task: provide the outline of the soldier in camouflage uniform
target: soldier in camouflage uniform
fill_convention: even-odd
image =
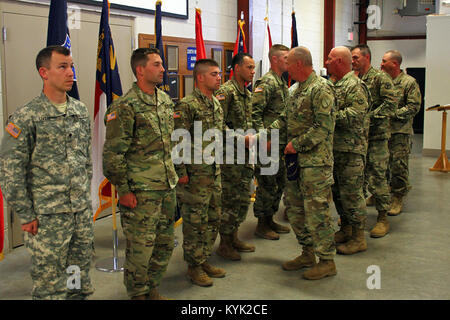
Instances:
[[[126,240],[126,247],[124,281],[128,295],[133,299],[141,300],[150,299],[165,299],[156,291],[166,269],[174,247],[174,222],[176,203],[176,194],[175,189],[178,179],[171,157],[171,134],[174,128],[173,115],[173,103],[168,95],[155,86],[162,82],[164,70],[158,49],[141,48],[134,51],[131,58],[131,65],[137,81],[125,95],[115,100],[108,108],[105,114],[106,136],[103,153],[103,169],[105,177],[116,187],[120,200],[121,221]]]
[[[271,63],[271,68],[263,77],[256,81],[252,96],[252,114],[253,128],[256,130],[265,129],[276,120],[285,109],[288,95],[288,88],[285,82],[280,76],[287,71],[286,61],[289,48],[283,45],[274,44],[269,51],[269,59]],[[283,226],[273,221],[273,215],[278,211],[279,205],[286,183],[286,170],[284,162],[283,150],[280,150],[280,154],[277,160],[279,163],[279,171],[274,175],[261,175],[260,170],[261,164],[256,165],[255,175],[258,182],[258,186],[256,190],[256,198],[253,209],[255,217],[259,218],[255,234],[260,237],[271,240],[279,240],[279,233],[287,233],[290,231],[288,227]]]
[[[286,111],[268,129],[280,129],[280,144],[287,144],[284,153],[297,155],[299,174],[297,179],[287,181],[285,192],[285,199],[287,203],[287,213],[289,221],[303,250],[301,255],[293,260],[285,262],[282,266],[284,270],[296,270],[306,267],[313,267],[302,274],[305,279],[314,280],[337,274],[334,259],[335,254],[334,231],[331,222],[330,202],[332,197],[331,192],[331,187],[333,183],[333,136],[335,121],[334,115],[335,99],[331,88],[326,80],[316,75],[312,68],[312,58],[309,50],[304,47],[296,47],[289,52],[287,64],[289,73],[293,79],[299,82],[299,86],[289,99]],[[316,255],[320,257],[320,262],[316,264]]]
[[[389,145],[390,157],[388,175],[391,190],[392,200],[392,205],[387,215],[396,216],[402,211],[404,197],[406,196],[411,187],[408,179],[409,173],[409,156],[411,149],[413,129],[412,128],[414,116],[419,112],[421,105],[421,94],[419,86],[414,78],[404,73],[400,68],[402,60],[401,53],[395,50],[390,50],[382,57],[381,69],[390,75],[392,79],[399,98],[399,102],[394,116],[391,120],[391,137],[389,140]]]
[[[377,223],[370,233],[371,237],[379,238],[385,236],[389,231],[389,223],[387,219],[387,213],[390,208],[390,193],[386,174],[389,160],[389,153],[388,142],[390,135],[390,118],[393,116],[398,100],[392,81],[388,74],[375,69],[371,66],[371,53],[368,45],[358,45],[352,49],[353,69],[358,74],[359,78],[365,82],[371,94],[370,116],[369,141],[366,159],[365,182],[368,190],[372,195],[376,208],[378,212]]]
[[[356,77],[351,69],[351,54],[348,48],[342,47],[335,47],[329,54],[326,64],[328,72],[335,81],[333,87],[337,101],[336,123],[333,148],[334,152],[334,173],[335,183],[333,187],[333,195],[335,206],[341,220],[341,228],[335,235],[335,241],[342,244],[337,246],[337,252],[343,254],[353,254],[368,249],[364,234],[364,230],[367,213],[363,190],[364,176],[364,162],[367,149],[367,133],[369,125],[368,108],[369,90],[362,81]]]
[[[50,46],[40,51],[36,60],[36,65],[43,82],[43,93],[20,108],[10,117],[2,143],[0,156],[1,162],[1,185],[9,206],[18,214],[25,234],[25,244],[31,255],[31,276],[33,284],[32,299],[84,299],[93,293],[89,272],[92,257],[93,235],[92,207],[90,193],[92,173],[90,120],[87,108],[83,103],[70,97],[65,93],[71,90],[73,82],[72,59],[69,50],[61,46]],[[80,274],[74,274],[75,281],[70,283],[66,269],[73,265],[76,273],[79,268]],[[77,276],[80,281],[78,285]]]
[[[255,251],[255,246],[242,242],[238,237],[238,228],[245,219],[250,203],[250,186],[253,176],[253,165],[249,163],[248,158],[249,153],[247,149],[245,151],[245,159],[239,159],[245,164],[238,164],[238,160],[237,145],[243,142],[244,137],[236,132],[229,137],[233,137],[233,144],[225,143],[224,153],[234,152],[234,163],[224,163],[221,167],[222,189],[222,214],[220,230],[219,229],[221,241],[217,253],[226,259],[233,260],[241,260],[240,252],[251,252]],[[233,75],[232,79],[223,84],[216,93],[216,97],[219,101],[222,107],[224,115],[224,123],[225,129],[229,129],[236,130],[240,129],[245,132],[252,128],[251,107],[251,92],[245,87],[245,83],[252,81],[255,70],[255,64],[253,58],[248,53],[237,53],[232,60]],[[250,135],[246,135],[245,138],[246,147],[248,147]],[[224,131],[224,140],[226,141],[227,133]],[[227,151],[227,147],[233,149]]]
[[[203,155],[205,148],[212,143],[202,139],[206,131],[213,130],[220,135],[223,129],[223,112],[220,104],[213,94],[220,86],[221,79],[219,65],[212,59],[201,59],[196,62],[193,72],[196,86],[192,94],[185,97],[176,105],[174,115],[175,129],[184,129],[189,131],[191,139],[190,143],[191,155],[187,162],[178,165],[175,161],[177,173],[180,178],[177,190],[177,195],[181,209],[181,215],[183,219],[183,240],[184,258],[188,265],[188,275],[193,283],[200,286],[210,286],[214,283],[210,277],[221,278],[225,276],[225,270],[211,265],[207,261],[211,254],[214,243],[217,237],[220,224],[221,206],[221,187],[220,164],[215,161],[209,165],[203,158],[196,162],[194,158],[196,154]],[[220,144],[220,149],[213,152],[208,156],[215,157],[217,152],[222,152],[222,141],[216,134],[215,142]],[[195,140],[194,134],[201,134],[200,141]],[[201,125],[201,131],[196,132],[195,125]]]

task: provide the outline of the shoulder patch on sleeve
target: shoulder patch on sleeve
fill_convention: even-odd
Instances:
[[[181,111],[177,111],[173,113],[173,117],[174,119],[181,118]]]
[[[215,97],[220,101],[225,100],[225,95],[223,94],[219,94]]]
[[[116,111],[114,111],[107,115],[107,122],[108,122],[117,118],[117,114]]]
[[[9,122],[5,129],[10,135],[17,139],[19,136],[21,132],[21,129],[14,124],[15,123]]]
[[[255,93],[262,92],[263,92],[263,88],[261,87],[256,87],[254,91]]]

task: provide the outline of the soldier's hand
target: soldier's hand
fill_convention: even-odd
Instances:
[[[298,152],[294,149],[292,142],[290,141],[286,147],[284,151],[284,154],[294,154]]]
[[[179,177],[178,183],[182,185],[188,184],[189,182],[189,176],[185,175],[187,176],[184,176],[180,178]]]
[[[137,200],[135,196],[132,192],[131,192],[127,194],[121,197],[120,197],[119,201],[121,205],[131,208],[135,208],[137,205]]]
[[[38,233],[38,220],[36,219],[31,222],[26,224],[22,224],[21,229],[24,231],[29,233],[34,236],[35,235]]]

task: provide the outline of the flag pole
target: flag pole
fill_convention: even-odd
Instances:
[[[97,263],[96,268],[97,270],[105,272],[122,272],[124,269],[123,265],[124,259],[118,257],[118,236],[117,232],[116,213],[116,199],[115,195],[116,191],[114,185],[111,184],[112,209],[113,227],[113,255],[112,259],[108,258],[102,260]]]

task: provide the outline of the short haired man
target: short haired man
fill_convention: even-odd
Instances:
[[[294,259],[283,263],[282,267],[286,270],[297,270],[307,267],[313,267],[302,274],[305,279],[314,280],[337,274],[334,258],[336,252],[334,242],[334,232],[331,220],[330,204],[331,200],[331,187],[333,183],[333,136],[335,121],[334,116],[335,100],[333,92],[326,80],[316,75],[313,70],[311,53],[306,47],[297,47],[290,50],[287,59],[287,68],[291,78],[298,82],[299,86],[289,99],[286,110],[268,129],[280,129],[280,140],[287,144],[284,150],[285,155],[296,155],[299,169],[297,179],[288,180],[285,191],[285,199],[287,203],[287,215],[290,223],[303,250],[301,255]],[[316,254],[321,260],[316,264]]]
[[[91,149],[91,134],[89,114],[85,104],[67,95],[73,84],[73,62],[69,50],[61,46],[51,46],[41,50],[36,57],[36,67],[43,82],[42,94],[18,109],[9,118],[1,148],[1,184],[9,206],[19,215],[25,235],[25,244],[31,255],[31,277],[33,282],[32,299],[84,299],[93,293],[89,272],[92,255],[93,233],[92,207],[90,191],[92,174]],[[67,287],[68,275],[66,270],[70,266],[76,266],[80,272],[80,287],[73,289]]]
[[[333,85],[337,101],[336,122],[333,147],[334,161],[334,174],[333,197],[336,209],[341,219],[341,228],[335,235],[335,242],[341,244],[337,246],[337,253],[352,254],[368,249],[364,234],[364,230],[367,214],[366,205],[363,191],[364,175],[364,164],[367,148],[367,133],[369,125],[368,111],[370,94],[367,87],[352,71],[352,62],[350,50],[345,47],[336,47],[330,51],[326,64],[330,76],[336,81]]]
[[[251,252],[255,251],[255,247],[238,239],[238,228],[245,219],[250,205],[250,189],[253,176],[253,166],[247,160],[245,164],[237,164],[238,155],[237,148],[237,144],[242,142],[243,137],[238,135],[234,135],[234,143],[229,147],[226,143],[224,151],[226,152],[227,147],[233,148],[234,156],[234,164],[224,163],[221,167],[222,189],[222,214],[220,230],[219,231],[221,240],[217,253],[225,259],[234,260],[241,260],[240,252]],[[216,93],[216,97],[219,101],[222,107],[224,115],[224,124],[225,128],[235,130],[242,129],[244,132],[252,128],[251,93],[245,86],[247,82],[251,82],[255,72],[255,63],[251,55],[247,53],[237,53],[232,60],[233,78],[222,85]],[[247,147],[251,135],[245,135],[245,142]],[[245,159],[248,159],[249,150],[245,150]],[[226,133],[224,133],[224,140],[226,140]]]
[[[385,236],[389,231],[389,223],[387,219],[387,213],[390,208],[391,201],[389,188],[386,175],[389,159],[389,153],[388,142],[390,135],[390,118],[393,116],[398,100],[391,78],[385,73],[372,67],[371,64],[371,54],[370,49],[365,43],[352,48],[352,63],[353,69],[360,79],[365,82],[371,94],[370,117],[370,124],[368,138],[368,147],[366,159],[365,178],[365,183],[368,190],[371,194],[378,212],[377,223],[370,233],[371,237],[377,238]],[[370,205],[372,201],[368,198],[368,204]]]
[[[404,73],[400,68],[402,61],[402,56],[400,52],[396,50],[389,50],[383,56],[381,65],[381,69],[390,75],[399,96],[399,102],[394,115],[391,119],[391,136],[389,140],[389,148],[390,154],[388,175],[392,199],[392,205],[387,215],[395,216],[401,213],[404,199],[411,188],[408,177],[409,175],[409,155],[411,152],[411,137],[413,133],[413,128],[412,128],[414,116],[419,112],[421,104],[421,94],[419,86],[414,78]]]
[[[193,73],[196,86],[192,94],[185,97],[176,104],[174,115],[175,129],[183,129],[189,131],[191,139],[190,143],[191,155],[189,163],[175,165],[179,178],[179,184],[177,188],[177,195],[181,209],[181,215],[183,219],[183,242],[184,258],[188,265],[188,275],[194,284],[205,287],[213,284],[212,278],[221,278],[225,276],[225,270],[213,266],[208,262],[219,230],[221,211],[221,187],[220,164],[215,162],[208,164],[203,157],[201,164],[192,160],[197,152],[202,156],[206,148],[212,142],[203,140],[204,133],[209,130],[214,130],[221,133],[223,129],[223,112],[220,104],[213,94],[221,85],[221,72],[216,61],[209,59],[200,59],[195,64]],[[195,134],[201,134],[200,143],[196,142]],[[201,127],[201,132],[194,129],[199,123]],[[210,156],[215,158],[217,149]],[[220,153],[222,149],[220,144]]]
[[[258,130],[265,129],[277,119],[286,108],[286,102],[288,95],[288,89],[287,85],[283,79],[282,74],[287,71],[287,56],[290,48],[280,44],[274,44],[269,51],[269,57],[271,68],[263,77],[256,81],[252,96],[252,113],[253,129]],[[290,229],[273,221],[274,214],[278,211],[279,205],[286,183],[286,169],[284,163],[284,157],[282,151],[277,160],[279,163],[279,169],[277,173],[273,175],[260,175],[261,164],[256,165],[255,175],[258,182],[258,186],[256,190],[256,198],[253,209],[255,215],[258,219],[255,235],[265,239],[274,240],[279,240],[279,233],[288,233]]]
[[[128,294],[132,299],[141,300],[152,299],[157,300],[164,299],[157,290],[166,269],[174,247],[174,223],[176,203],[176,194],[175,189],[178,179],[171,157],[171,134],[174,128],[173,115],[173,103],[169,96],[155,86],[162,82],[164,70],[158,49],[139,48],[134,51],[131,58],[131,66],[137,80],[125,95],[117,99],[109,106],[105,115],[106,137],[103,153],[103,169],[105,177],[115,186],[118,192],[122,227],[127,240],[124,269],[124,282]]]

